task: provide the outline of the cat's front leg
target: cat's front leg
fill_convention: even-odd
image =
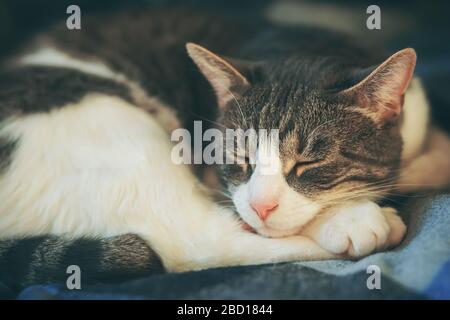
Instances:
[[[189,246],[193,243],[183,243],[183,248],[176,253],[166,250],[161,252],[161,257],[167,270],[173,272],[180,272],[220,267],[247,265],[252,265],[296,261],[338,259],[343,257],[326,250],[320,246],[313,240],[304,236],[294,236],[283,238],[268,238],[240,229],[223,236],[219,235],[215,240],[205,238],[196,243],[194,247]]]
[[[352,203],[347,205],[334,208],[323,213],[310,223],[304,230],[302,234],[309,237],[314,240],[325,249],[336,254],[346,254],[352,257],[359,257],[367,255],[374,251],[388,248],[396,245],[402,240],[406,230],[406,226],[393,208],[382,208],[375,203],[370,201]]]
[[[225,243],[209,243],[197,244],[195,254],[178,257],[171,257],[161,256],[167,270],[173,272],[180,272],[196,270],[201,270],[210,268],[249,265],[253,265],[296,261],[319,260],[339,259],[343,257],[326,250],[320,246],[313,240],[304,236],[293,236],[285,238],[267,238],[243,230],[237,233]]]

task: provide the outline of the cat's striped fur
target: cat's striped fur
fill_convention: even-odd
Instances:
[[[107,238],[85,238],[69,239],[59,236],[38,236],[0,241],[0,281],[8,286],[13,290],[18,290],[23,287],[34,284],[47,283],[64,284],[71,274],[66,272],[69,266],[75,265],[80,268],[80,274],[83,285],[101,282],[118,282],[155,274],[164,273],[164,268],[158,256],[141,237],[130,234]]]

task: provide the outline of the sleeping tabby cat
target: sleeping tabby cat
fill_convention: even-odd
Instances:
[[[446,185],[450,179],[448,159],[439,156],[450,144],[446,136],[428,126],[428,106],[418,79],[411,80],[417,58],[413,49],[405,49],[384,60],[379,51],[354,44],[351,38],[324,30],[275,27],[264,21],[243,21],[206,14],[171,10],[131,12],[84,19],[81,32],[68,32],[62,24],[41,36],[5,64],[0,74],[1,146],[0,213],[0,271],[0,280],[17,287],[33,283],[65,281],[67,265],[74,264],[81,266],[84,282],[121,280],[165,270],[173,272],[223,266],[311,259],[330,259],[345,256],[357,257],[400,243],[406,227],[392,208],[382,208],[375,202],[395,186],[411,187],[425,184],[435,188]],[[280,130],[280,148],[270,160],[277,174],[262,175],[259,164],[222,165],[218,172],[237,213],[213,202],[189,167],[172,163],[170,133],[177,127],[191,128],[197,118],[222,128],[276,128]],[[258,146],[258,160],[274,146],[261,142]],[[441,173],[438,177],[420,174],[424,164]],[[244,221],[258,234],[243,230]]]

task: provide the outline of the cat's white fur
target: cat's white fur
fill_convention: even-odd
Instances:
[[[429,122],[430,114],[430,108],[423,88],[418,77],[412,81],[405,97],[405,103],[403,113],[402,133],[403,143],[402,165],[400,177],[398,184],[398,190],[402,192],[412,192],[424,189],[436,189],[445,188],[450,185],[450,140],[448,136],[438,128],[430,126]]]
[[[139,84],[129,79],[122,73],[114,71],[101,61],[94,60],[90,61],[76,57],[70,55],[43,40],[41,41],[46,45],[39,46],[35,49],[18,58],[14,63],[26,66],[40,66],[69,68],[91,75],[116,81],[128,87],[136,103],[142,108],[147,109],[152,109],[155,119],[169,132],[180,126],[179,122],[175,114],[172,110],[156,97],[149,97]]]
[[[426,140],[429,127],[430,109],[424,89],[419,78],[413,78],[405,95],[405,97],[402,114],[402,118],[401,135],[403,140],[402,161],[406,162],[410,161],[422,152],[424,144]]]
[[[99,61],[91,61],[81,60],[51,46],[47,46],[45,47],[41,47],[26,54],[19,58],[17,62],[22,65],[47,66],[69,68],[77,70],[87,74],[110,79],[120,82],[126,82],[128,81],[125,76],[112,70],[106,65]]]
[[[384,208],[379,207],[376,203],[369,201],[361,201],[334,208],[319,216],[302,231],[302,234],[310,237],[315,240],[323,247],[328,250],[337,254],[346,253],[353,257],[358,257],[366,255],[376,250],[381,250],[397,244],[402,240],[406,231],[406,227],[401,219],[397,214],[396,210],[388,207]]]

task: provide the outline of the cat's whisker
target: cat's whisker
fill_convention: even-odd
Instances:
[[[190,113],[196,117],[197,117],[203,121],[205,121],[215,125],[223,128],[224,129],[230,129],[230,128],[216,121],[209,119],[206,118],[194,112],[190,111]]]
[[[233,99],[236,103],[241,115],[245,125],[248,126],[247,121],[244,114],[240,104],[239,103],[237,99],[233,93],[228,89],[227,88],[228,93],[232,96]]]
[[[233,204],[233,201],[229,200],[223,200],[219,201],[216,201],[217,204]]]
[[[221,208],[228,209],[234,211],[237,209],[233,206],[221,206]]]
[[[229,200],[227,201],[232,201],[232,195],[226,190],[214,188],[208,188],[208,192],[209,191],[212,193],[216,193],[221,195],[227,198]]]

